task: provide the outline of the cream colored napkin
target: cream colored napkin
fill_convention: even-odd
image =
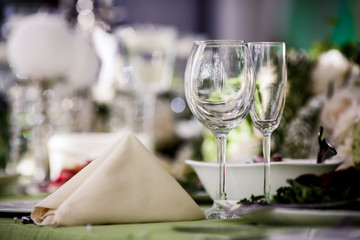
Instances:
[[[198,220],[205,217],[196,203],[167,171],[161,165],[154,155],[147,150],[134,134],[128,132],[113,147],[91,163],[56,191],[38,203],[31,214],[31,217],[37,225],[68,225],[131,223]]]

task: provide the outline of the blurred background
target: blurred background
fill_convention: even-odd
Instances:
[[[204,34],[207,38],[230,39],[242,39],[246,41],[261,41],[265,39],[269,41],[285,41],[289,46],[308,49],[312,47],[314,41],[322,40],[328,38],[339,44],[352,40],[359,40],[359,18],[358,13],[360,5],[357,0],[318,0],[314,1],[288,0],[254,0],[230,0],[226,1],[216,0],[186,0],[180,1],[152,0],[150,4],[147,0],[104,0],[102,1],[93,1],[94,6],[93,10],[97,20],[104,21],[112,27],[125,24],[146,23],[169,25],[176,27],[181,33]],[[65,12],[72,21],[77,17],[76,0],[39,0],[35,1],[13,0],[1,0],[1,19],[4,23],[15,14],[28,14],[40,11]]]
[[[288,53],[288,96],[282,122],[273,135],[272,152],[293,158],[309,158],[317,155],[317,131],[320,125],[324,126],[326,139],[337,148],[339,155],[352,165],[359,157],[359,76],[360,2],[356,0],[226,0],[57,0],[30,1],[12,0],[0,0],[0,13],[1,32],[0,41],[0,166],[4,176],[27,176],[37,183],[50,182],[56,187],[67,179],[59,179],[64,168],[74,174],[117,138],[119,132],[134,131],[146,146],[156,153],[170,172],[180,181],[185,183],[192,180],[191,172],[184,164],[185,159],[216,161],[215,143],[212,135],[195,120],[187,107],[183,87],[185,65],[194,41],[204,39],[241,39],[247,41],[286,41]],[[232,161],[251,161],[254,155],[261,155],[261,135],[251,126],[251,118],[247,119],[228,136],[228,158]]]

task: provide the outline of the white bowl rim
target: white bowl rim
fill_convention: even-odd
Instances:
[[[284,158],[283,161],[276,162],[272,162],[269,164],[274,165],[280,165],[307,166],[312,166],[333,165],[339,165],[345,161],[341,159],[331,158],[333,159],[327,159],[324,163],[320,164],[316,164],[316,159],[294,159]],[[210,162],[191,160],[187,159],[189,160],[185,160],[185,163],[191,166],[206,167],[218,167],[218,164],[215,162]],[[230,162],[225,164],[228,167],[256,167],[263,166],[264,163],[260,162],[261,163],[238,163]]]

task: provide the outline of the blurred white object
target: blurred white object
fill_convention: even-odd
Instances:
[[[60,15],[50,14],[34,14],[23,18],[14,24],[9,35],[7,49],[9,63],[18,75],[29,78],[33,80],[43,80],[47,78],[62,77],[69,69],[71,63],[73,48],[72,36],[65,20]]]
[[[93,160],[110,147],[120,138],[125,134],[125,132],[107,133],[64,133],[53,135],[48,142],[50,174],[50,179],[55,180],[59,175],[62,169],[70,169],[74,168],[80,164]],[[137,135],[141,142],[146,146],[148,145],[148,140],[143,136]]]
[[[101,60],[101,68],[99,74],[99,85],[112,86],[115,79],[115,71],[116,73],[115,65],[117,54],[117,41],[114,35],[105,32],[102,28],[96,27],[93,32],[93,40],[95,49],[98,55]]]
[[[227,173],[227,195],[229,200],[240,200],[244,198],[248,198],[252,196],[263,195],[263,173],[264,175],[263,163],[228,163],[226,167]],[[271,195],[275,194],[277,189],[287,185],[286,180],[289,179],[294,179],[299,176],[305,174],[313,174],[317,175],[334,170],[344,161],[336,159],[327,160],[322,164],[317,164],[315,159],[283,159],[283,162],[271,162]],[[186,164],[190,165],[195,171],[206,191],[213,200],[217,190],[217,184],[218,164],[213,162],[205,162],[186,160]]]
[[[91,42],[82,37],[78,34],[75,34],[73,41],[73,56],[71,60],[71,67],[70,67],[66,77],[67,79],[75,89],[82,89],[86,88],[90,86],[97,80],[100,64],[100,62],[92,45]]]
[[[98,83],[91,87],[91,94],[94,101],[100,104],[111,104],[114,99],[116,95],[116,91],[114,87],[111,86]]]
[[[49,153],[50,173],[50,177],[52,180],[56,179],[59,175],[62,169],[70,169],[76,167],[80,163],[84,163],[91,160],[95,159],[102,152],[117,139],[118,135],[111,133],[66,133],[62,134],[57,134],[53,136],[49,140],[48,145]]]
[[[335,90],[342,86],[345,82],[345,77],[347,72],[348,72],[351,65],[344,55],[337,49],[333,49],[328,51],[321,54],[318,59],[316,65],[311,74],[313,86],[313,90],[315,94],[326,94],[329,90],[330,84]]]
[[[176,53],[177,30],[173,27],[147,24],[140,24],[138,25],[124,26],[117,29],[117,34],[123,42],[127,51],[128,59],[134,70],[134,75],[137,87],[137,90],[156,93],[162,91],[167,90],[171,84]]]
[[[100,28],[95,28],[93,34],[93,39],[95,50],[101,61],[101,67],[99,73],[98,82],[92,87],[91,91],[93,99],[97,102],[101,104],[110,104],[114,99],[116,95],[116,90],[114,87],[114,83],[116,70],[115,68],[116,64],[117,50],[117,43],[116,39],[113,35],[106,32]]]
[[[177,32],[176,27],[146,24],[122,26],[115,31],[120,43],[124,46],[124,57],[123,75],[127,72],[132,74],[134,80],[131,83],[132,91],[142,105],[143,104],[142,130],[147,133],[150,138],[155,138],[154,127],[155,129],[155,107],[157,94],[170,88],[172,80],[176,52]],[[130,84],[123,84],[129,86]]]
[[[177,134],[183,138],[188,139],[200,136],[202,135],[204,130],[204,126],[198,121],[194,119],[189,120],[191,121],[179,121],[175,129]]]

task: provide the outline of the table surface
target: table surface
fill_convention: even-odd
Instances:
[[[59,227],[55,228],[50,226],[40,227],[33,224],[22,224],[20,219],[14,223],[14,215],[7,213],[0,213],[0,240],[23,239],[37,239],[50,239],[55,240],[60,239],[75,240],[84,239],[100,239],[104,240],[111,239],[130,239],[128,240],[143,239],[169,240],[186,239],[203,240],[210,239],[214,240],[219,239],[306,239],[360,239],[360,227],[339,227],[335,226],[331,227],[302,227],[270,226],[258,225],[250,222],[242,218],[228,219],[206,220],[182,222],[147,223],[137,224],[124,224],[89,226]],[[12,200],[10,198],[0,198],[0,202]],[[21,199],[24,200],[34,200],[33,196]]]

